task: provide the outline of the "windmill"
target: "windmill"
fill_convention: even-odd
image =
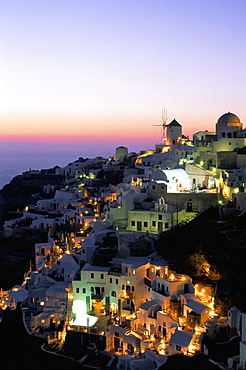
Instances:
[[[162,116],[161,114],[162,124],[156,124],[152,126],[161,126],[162,128],[162,144],[165,144],[166,138],[166,134],[167,118],[167,111],[164,106],[164,108],[162,110]]]

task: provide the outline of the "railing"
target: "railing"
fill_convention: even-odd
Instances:
[[[122,291],[124,292],[121,292],[119,296],[121,297],[119,298],[129,299],[133,299],[134,298],[134,294],[131,292],[127,293],[129,292]]]
[[[98,300],[102,300],[104,297],[104,293],[91,293],[91,299]]]
[[[111,275],[116,276],[121,276],[122,274],[120,272],[111,271],[107,274]]]

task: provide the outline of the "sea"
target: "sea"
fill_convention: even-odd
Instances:
[[[31,169],[36,170],[51,168],[57,165],[63,167],[81,157],[87,158],[93,158],[100,155],[106,158],[114,154],[114,148],[100,148],[96,151],[94,146],[87,146],[87,147],[68,143],[58,144],[39,144],[31,143],[26,144],[8,143],[0,143],[0,190],[5,185],[9,183],[13,177]]]

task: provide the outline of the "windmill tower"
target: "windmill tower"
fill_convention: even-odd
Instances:
[[[166,139],[166,134],[167,118],[167,111],[164,106],[164,108],[162,110],[162,116],[161,114],[162,124],[154,125],[152,126],[161,126],[162,128],[162,144],[165,145]]]

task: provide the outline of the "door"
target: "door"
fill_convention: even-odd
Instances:
[[[137,231],[142,231],[142,222],[141,221],[137,221]]]
[[[118,337],[114,337],[114,349],[117,351],[120,346],[120,338]]]
[[[158,222],[158,231],[162,231],[163,229],[163,223],[162,222]]]

